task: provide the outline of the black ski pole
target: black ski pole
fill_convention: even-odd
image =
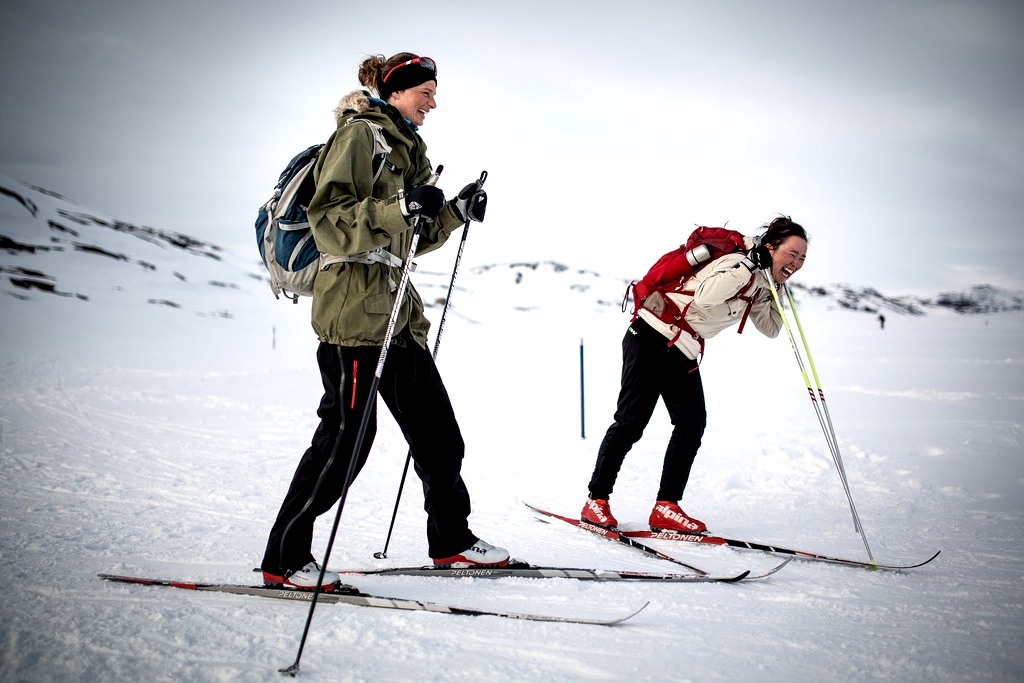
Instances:
[[[308,635],[318,596],[320,592],[350,486],[354,476],[358,454],[361,450],[371,414],[375,410],[376,396],[394,329],[408,283],[411,265],[416,253],[422,229],[422,219],[418,215],[414,222],[413,233],[408,254],[404,263],[402,274],[389,320],[375,372],[371,385],[366,406],[361,420],[342,487],[337,510],[321,566],[316,589],[313,593],[298,650],[295,662],[289,666],[278,671],[282,674],[294,677],[298,674],[300,661]],[[440,164],[428,183],[433,186],[444,168]],[[340,435],[335,447],[341,443]]]
[[[436,359],[456,276],[461,259],[469,229],[470,219],[467,217],[456,258],[435,341],[432,357]],[[412,453],[410,448],[406,458],[397,493],[392,515],[383,550],[376,552],[373,556],[378,559],[387,558],[386,554],[389,546],[397,516],[399,506],[411,460]],[[487,178],[487,171],[483,171],[480,176],[479,180],[481,187]]]

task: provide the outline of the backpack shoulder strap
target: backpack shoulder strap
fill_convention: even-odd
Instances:
[[[752,308],[758,290],[755,289],[754,293],[748,296],[747,293],[753,286],[755,281],[756,274],[752,272],[750,278],[744,287],[741,288],[733,298],[747,302],[737,331],[738,335],[742,333]]]
[[[373,138],[374,142],[372,166],[373,170],[373,183],[378,180],[385,166],[396,172],[401,172],[396,166],[387,159],[387,155],[391,153],[392,147],[388,144],[383,132],[383,127],[378,123],[362,118],[353,118],[346,122],[346,126],[358,122],[365,124],[369,129]]]

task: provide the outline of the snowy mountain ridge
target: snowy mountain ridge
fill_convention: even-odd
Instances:
[[[209,310],[212,303],[229,307],[234,299],[223,295],[228,291],[255,292],[254,282],[269,283],[253,245],[252,254],[236,255],[217,244],[173,231],[135,225],[80,206],[56,192],[0,176],[0,291],[19,300],[29,300],[41,294],[76,298],[85,301],[112,295],[175,308],[189,308],[203,315],[232,316],[230,308]],[[815,285],[793,282],[794,294],[822,300],[827,306],[854,311],[917,316],[944,310],[964,314],[986,314],[1024,310],[1024,293],[981,284],[960,292],[944,292],[931,297],[885,295],[873,288],[846,284]],[[468,269],[464,286],[472,287],[472,278],[498,277],[529,290],[530,273],[548,269],[567,291],[596,296],[591,302],[603,307],[621,306],[628,279],[607,276],[554,261],[491,264]],[[442,285],[449,276],[444,273],[418,273],[417,281]],[[182,285],[196,297],[190,301],[182,300]],[[103,276],[97,279],[90,271],[103,270]],[[531,291],[525,298],[545,293]]]

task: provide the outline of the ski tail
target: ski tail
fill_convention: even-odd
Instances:
[[[701,575],[708,575],[708,572],[655,549],[625,535],[615,527],[608,528],[594,525],[579,519],[563,516],[534,506],[528,503],[523,503],[529,508],[538,514],[563,521],[579,528],[635,549],[647,555],[659,558],[687,568]]]

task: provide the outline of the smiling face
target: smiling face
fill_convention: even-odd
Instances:
[[[772,256],[772,276],[774,281],[779,284],[783,284],[804,265],[807,249],[807,240],[792,234],[777,246],[765,245]]]
[[[431,80],[423,83],[391,94],[388,101],[394,107],[408,120],[418,127],[423,125],[427,113],[436,107],[435,97],[436,93],[436,81]]]

